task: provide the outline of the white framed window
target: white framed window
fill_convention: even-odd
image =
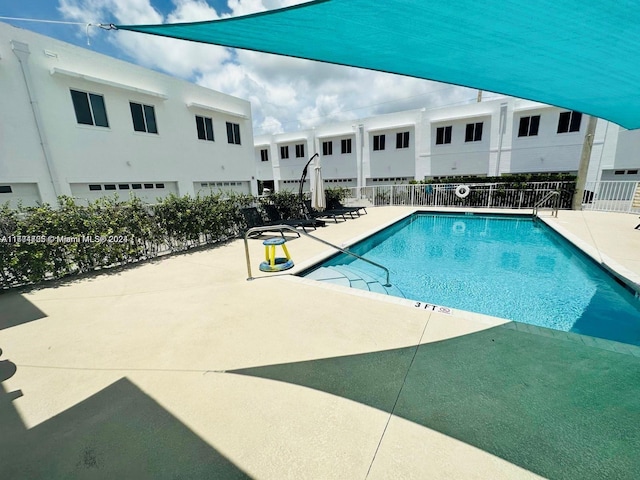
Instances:
[[[304,144],[296,144],[295,147],[295,154],[296,158],[303,158],[305,155],[305,151]]]
[[[483,126],[483,122],[477,122],[475,123],[471,123],[466,125],[465,136],[465,142],[474,142],[482,140]]]
[[[226,122],[227,135],[228,143],[230,144],[234,144],[241,145],[240,129],[240,125],[236,123]]]
[[[451,144],[452,138],[452,126],[445,126],[443,127],[438,127],[436,130],[436,145]]]
[[[559,116],[558,126],[557,129],[557,133],[577,132],[580,130],[582,114],[580,112],[572,111],[568,111],[566,112],[561,112]]]
[[[281,146],[280,149],[280,158],[283,159],[288,159],[289,157],[289,147],[287,146]]]
[[[373,149],[374,151],[378,151],[385,150],[385,143],[386,137],[383,133],[382,135],[374,135],[373,138]]]
[[[352,141],[349,137],[349,139],[342,139],[341,142],[341,153],[344,154],[348,154],[352,153]]]
[[[101,95],[71,89],[70,91],[77,121],[78,124],[87,125],[91,125],[103,127],[109,127],[109,125],[103,96]]]
[[[197,132],[198,139],[203,140],[210,141],[214,142],[214,135],[212,119],[208,117],[198,116],[196,114],[195,118],[196,122]]]
[[[260,150],[261,160],[263,162],[269,162],[268,149],[262,149]]]
[[[537,136],[539,128],[540,120],[540,115],[536,115],[532,116],[520,117],[518,133],[518,137]]]
[[[398,132],[396,135],[396,147],[397,149],[408,148],[409,146],[409,133],[408,131],[406,132]]]
[[[154,106],[139,104],[141,103],[130,102],[130,107],[132,118],[134,131],[158,134],[157,124],[156,119]]]
[[[323,141],[322,146],[323,152],[323,156],[327,156],[332,155],[332,148],[333,142],[331,141]]]

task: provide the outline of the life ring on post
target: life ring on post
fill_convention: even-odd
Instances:
[[[455,193],[457,197],[463,199],[467,197],[470,193],[470,187],[466,185],[458,185],[455,190]]]

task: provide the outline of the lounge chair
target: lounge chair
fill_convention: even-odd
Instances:
[[[338,210],[343,210],[350,214],[355,213],[359,216],[361,215],[361,209],[364,214],[367,214],[366,208],[363,206],[344,206],[337,198],[327,202],[327,207],[331,210],[337,211]]]
[[[244,232],[254,227],[265,227],[277,225],[282,225],[282,222],[265,222],[262,216],[256,207],[248,207],[240,210],[244,218],[247,227]],[[255,232],[252,234],[258,237],[267,232],[273,233],[277,232],[281,235],[284,240],[285,237],[283,231],[277,228],[272,229],[274,230],[267,230],[259,232]],[[300,236],[299,232],[295,232],[299,238]]]
[[[313,218],[309,219],[305,218],[294,218],[284,219],[275,205],[271,204],[266,204],[262,207],[268,218],[270,223],[277,224],[281,224],[301,228],[306,232],[308,227],[314,230],[319,226],[325,226],[325,222],[322,220]]]
[[[336,212],[329,210],[317,211],[313,210],[311,204],[311,200],[305,200],[303,204],[303,210],[304,214],[310,218],[316,219],[323,218],[332,218],[338,224],[338,217],[341,217],[346,222],[345,212],[341,211]]]

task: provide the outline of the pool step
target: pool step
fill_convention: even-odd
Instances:
[[[304,277],[311,279],[349,287],[402,298],[405,298],[404,294],[395,286],[385,287],[383,278],[376,278],[371,274],[356,267],[341,265],[340,266],[320,267]]]

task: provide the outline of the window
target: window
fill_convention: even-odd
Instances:
[[[89,185],[89,190],[92,191],[100,191],[102,190],[102,186],[99,184],[93,184]]]
[[[351,139],[342,139],[341,142],[341,153],[344,154],[348,154],[352,152],[352,143]]]
[[[136,183],[132,184],[132,189],[140,189],[142,188],[142,184],[134,184]]]
[[[557,131],[557,133],[578,132],[580,129],[582,115],[580,112],[572,111],[560,113]]]
[[[158,189],[164,189],[165,187],[164,183],[156,183],[155,186]]]
[[[106,184],[105,186],[104,184],[104,189],[107,190],[116,190],[116,186],[113,184]]]
[[[141,132],[151,133],[158,134],[154,107],[137,103],[130,102],[130,108],[132,116],[134,131]]]
[[[436,145],[451,144],[452,132],[452,126],[447,126],[445,127],[438,127],[436,130]]]
[[[627,170],[627,174],[632,175],[636,175],[638,174],[638,170],[637,169],[635,170]]]
[[[261,160],[263,162],[267,162],[269,161],[268,154],[268,149],[262,149],[260,150]]]
[[[196,122],[198,139],[209,141],[214,141],[213,123],[211,118],[199,116],[195,116]]]
[[[151,183],[145,183],[144,186],[145,189],[153,189],[154,187],[155,186]]]
[[[70,90],[73,104],[77,121],[79,124],[100,126],[105,127],[109,127],[103,96],[74,90]]]
[[[227,133],[228,143],[231,144],[235,144],[240,145],[241,143],[240,132],[240,128],[239,124],[234,123],[226,122]]]
[[[408,148],[409,146],[409,132],[400,132],[396,134],[396,148],[399,149],[404,148]]]
[[[531,136],[537,136],[538,134],[540,119],[540,115],[534,115],[536,116],[525,117],[521,117],[519,127],[518,133],[518,137]]]
[[[625,174],[625,170],[617,170],[613,173],[616,175],[623,175]]]
[[[376,151],[385,150],[385,135],[374,135],[373,138],[373,150]]]
[[[281,159],[288,159],[289,157],[289,147],[287,146],[281,146],[280,149],[280,155]]]
[[[8,185],[0,185],[0,193],[12,193],[12,187]]]
[[[296,158],[301,158],[305,156],[304,151],[304,144],[297,144],[296,146],[295,144],[296,154]]]
[[[483,126],[483,122],[479,122],[466,125],[465,138],[465,142],[481,141],[482,139]]]
[[[126,190],[130,189],[130,185],[128,184],[119,184],[118,187],[121,190]]]
[[[323,156],[333,155],[332,154],[332,145],[333,145],[332,141],[324,141],[322,145],[323,151]]]

